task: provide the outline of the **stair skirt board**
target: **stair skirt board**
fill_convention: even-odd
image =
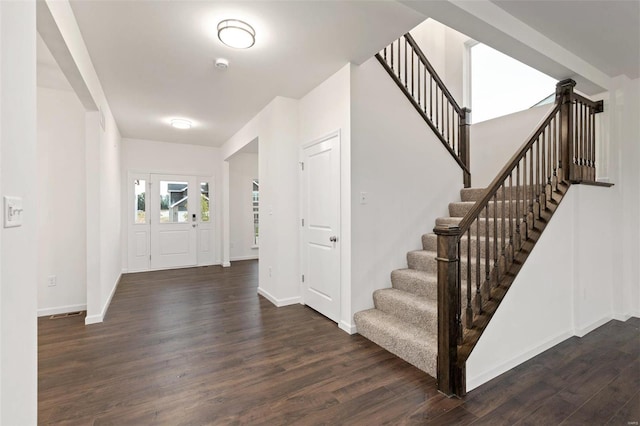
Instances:
[[[391,271],[391,288],[376,290],[373,295],[375,308],[355,313],[354,320],[358,333],[430,375],[436,378],[437,344],[437,263],[436,259],[437,235],[430,233],[422,236],[423,250],[417,250],[407,253],[407,262],[408,268]],[[467,188],[461,190],[461,201],[448,204],[450,217],[436,219],[436,224],[448,224],[457,225],[476,202],[483,198],[485,193],[485,188]],[[471,229],[472,283],[475,283],[476,270],[475,256],[478,251],[476,240],[480,240],[480,252],[485,258],[487,238],[490,250],[493,250],[494,238],[494,230],[493,219],[486,220],[481,216],[479,231],[474,224]],[[549,216],[556,209],[551,204],[558,204],[566,190],[551,194]],[[498,190],[498,202],[489,204],[490,212],[497,208],[500,213],[503,207],[501,201],[502,191]],[[468,242],[466,236],[461,239],[461,252],[466,256]],[[516,202],[506,202],[504,208],[506,212],[515,207]],[[486,277],[485,262],[480,263],[480,277]],[[466,277],[462,276],[462,293],[466,294],[467,288]],[[498,243],[502,244],[502,228],[497,226]],[[461,258],[461,269],[465,272],[467,262],[466,258]],[[465,320],[465,310],[462,308],[463,324]],[[535,239],[535,233],[529,233],[529,237]],[[519,212],[525,211],[521,202]],[[511,230],[515,232],[515,218]],[[462,303],[466,303],[467,298],[463,297]],[[507,223],[505,234],[509,232]],[[493,268],[493,258],[489,265]]]

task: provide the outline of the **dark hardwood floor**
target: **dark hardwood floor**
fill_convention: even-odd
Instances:
[[[624,323],[614,320],[581,339],[572,338],[468,394],[464,400],[445,398],[437,392],[434,379],[358,335],[349,336],[315,311],[300,305],[277,308],[257,294],[257,262],[235,262],[231,268],[210,267],[124,275],[104,323],[85,327],[83,317],[39,320],[39,424],[117,425],[282,424],[454,424],[521,425],[590,424],[637,425],[640,418],[640,320],[634,318]]]

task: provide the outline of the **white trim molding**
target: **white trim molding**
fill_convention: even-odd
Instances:
[[[69,305],[54,307],[38,309],[37,313],[38,317],[43,317],[60,314],[68,313],[72,312],[85,311],[87,306],[84,304],[76,304],[74,305]]]
[[[259,256],[254,254],[255,255],[239,256],[231,257],[230,260],[230,262],[236,261],[251,260],[258,260],[259,258]]]
[[[612,320],[613,318],[609,316],[606,316],[602,318],[593,322],[585,327],[575,328],[574,335],[578,337],[582,337],[601,326]]]
[[[262,288],[258,287],[257,291],[259,295],[264,297],[277,307],[281,307],[296,304],[301,304],[301,297],[292,297],[283,299],[279,299],[272,295],[268,292]]]
[[[357,333],[357,328],[355,324],[350,324],[342,320],[338,323],[338,327],[349,334],[352,335]]]
[[[96,315],[93,315],[85,317],[85,325],[95,324],[103,322],[105,316],[111,303],[113,297],[121,281],[122,274],[120,274],[106,302],[102,309],[100,314]]]
[[[537,346],[524,351],[519,355],[514,357],[506,362],[480,374],[474,377],[467,376],[466,383],[466,391],[468,392],[519,365],[573,336],[572,332],[566,331]]]

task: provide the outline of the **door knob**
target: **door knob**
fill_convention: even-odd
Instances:
[[[337,236],[332,236],[329,238],[330,242],[337,242],[338,240]]]

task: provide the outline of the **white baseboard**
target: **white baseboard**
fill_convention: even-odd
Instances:
[[[535,347],[528,350],[497,366],[474,377],[467,376],[466,383],[466,390],[468,392],[487,382],[509,370],[521,364],[569,338],[573,336],[571,332],[567,331],[562,333],[555,337]]]
[[[259,259],[259,256],[255,255],[239,256],[238,256],[230,258],[230,260],[231,262],[236,261],[251,260],[255,260]]]
[[[230,267],[231,265],[230,261],[226,262],[222,262],[222,267]]]
[[[624,322],[634,316],[633,314],[626,314],[618,313],[614,313],[612,319]]]
[[[338,324],[338,327],[349,334],[352,335],[357,333],[357,329],[355,324],[350,324],[344,321],[340,321]]]
[[[259,287],[258,288],[257,293],[264,297],[277,307],[281,307],[296,304],[300,304],[301,300],[300,296],[294,297],[289,298],[279,299],[275,297],[265,290]]]
[[[582,337],[599,327],[605,324],[611,320],[613,318],[610,316],[606,316],[584,327],[574,329],[574,335],[578,337]]]
[[[102,309],[100,314],[88,316],[88,314],[85,318],[85,325],[95,324],[103,322],[105,316],[122,277],[122,274],[120,274],[115,283],[109,296]]]
[[[76,304],[74,305],[69,305],[54,307],[38,309],[37,313],[38,317],[51,316],[51,315],[62,314],[72,312],[82,311],[86,310],[86,304]]]

